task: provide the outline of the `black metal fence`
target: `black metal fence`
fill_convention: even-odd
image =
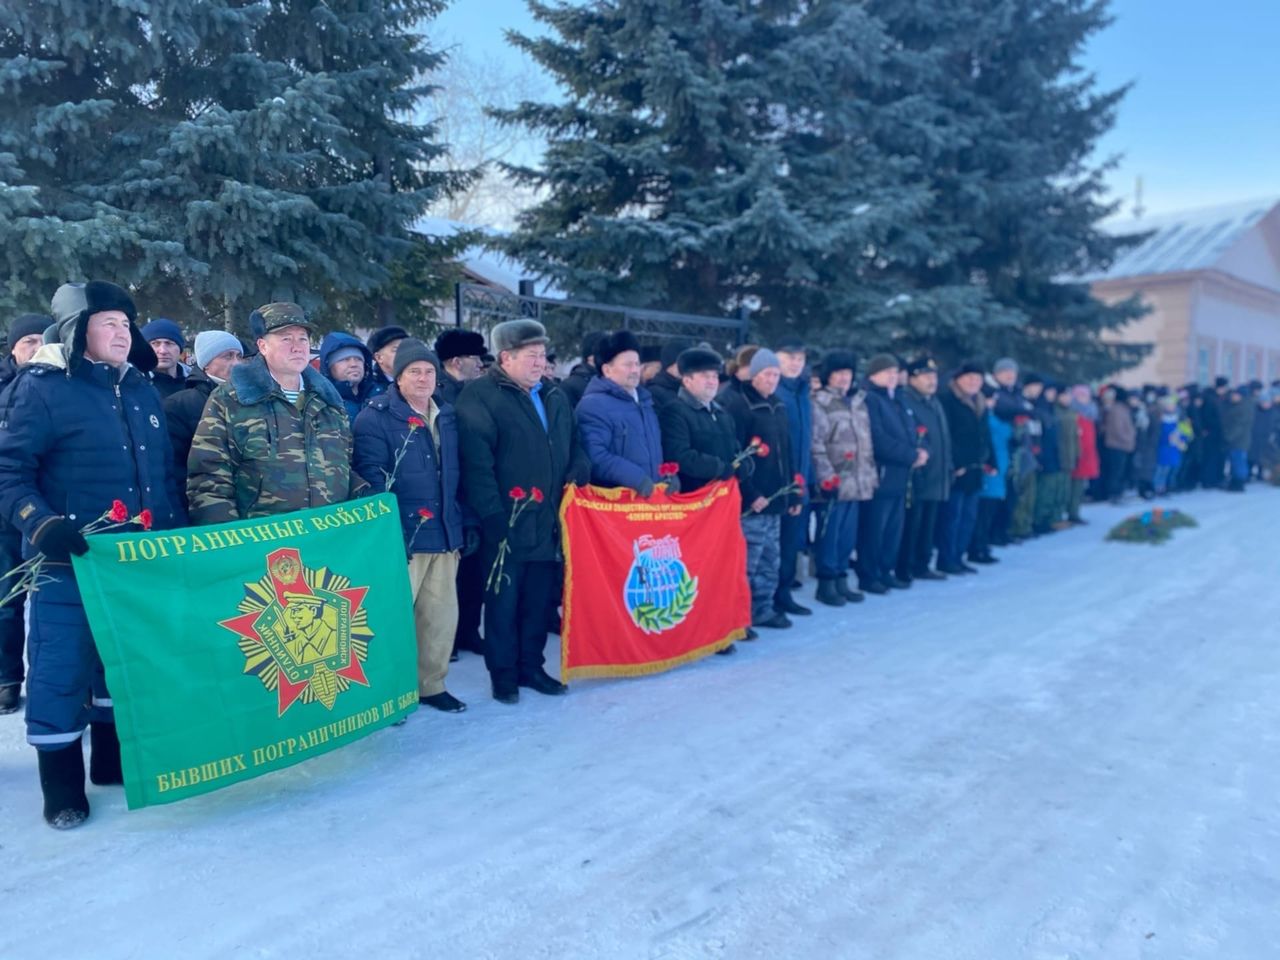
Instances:
[[[562,358],[576,354],[583,335],[592,330],[608,331],[626,328],[634,333],[643,345],[654,346],[676,338],[704,342],[725,355],[746,342],[749,328],[748,312],[744,310],[738,318],[714,317],[634,308],[590,302],[536,297],[524,282],[519,294],[500,288],[460,282],[455,289],[456,322],[461,326],[487,334],[494,324],[512,319],[527,318],[541,321]]]

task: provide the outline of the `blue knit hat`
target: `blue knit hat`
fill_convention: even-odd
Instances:
[[[185,339],[178,324],[170,319],[158,318],[151,321],[141,328],[141,332],[145,340],[149,343],[157,339],[167,339],[177,343],[180,349],[185,349],[186,345]]]

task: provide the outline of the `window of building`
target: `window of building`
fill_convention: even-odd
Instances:
[[[1253,381],[1259,379],[1262,373],[1262,359],[1260,351],[1254,349],[1250,349],[1246,352],[1245,371],[1245,381]]]
[[[1234,384],[1237,379],[1239,368],[1239,347],[1232,344],[1226,344],[1222,347],[1219,371],[1220,375],[1228,377]]]
[[[1196,382],[1202,385],[1209,385],[1212,375],[1212,351],[1207,345],[1200,345],[1197,350],[1196,361]]]

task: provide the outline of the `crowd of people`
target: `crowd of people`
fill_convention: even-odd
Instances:
[[[545,671],[546,639],[558,626],[563,569],[558,517],[561,492],[568,483],[628,488],[648,498],[661,483],[686,494],[734,477],[740,486],[752,615],[747,640],[813,612],[797,599],[807,559],[818,603],[837,608],[930,581],[969,575],[998,560],[992,549],[1082,524],[1085,498],[1118,500],[1132,490],[1149,497],[1202,485],[1236,490],[1276,469],[1276,386],[1127,390],[1047,381],[1007,358],[940,369],[933,359],[830,349],[816,357],[798,336],[741,348],[727,360],[705,344],[671,339],[655,350],[625,330],[590,333],[567,377],[555,378],[543,325],[529,318],[499,323],[488,334],[449,328],[429,344],[392,325],[362,339],[349,332],[328,333],[313,351],[314,325],[296,303],[271,303],[252,311],[249,342],[217,328],[187,336],[179,322],[156,318],[140,327],[131,295],[112,283],[63,284],[52,297],[50,315],[25,314],[12,321],[0,374],[0,561],[8,571],[38,553],[47,561],[41,589],[0,609],[0,713],[17,709],[25,679],[27,740],[36,748],[47,821],[73,827],[89,816],[81,736],[90,731],[89,780],[108,785],[122,780],[111,698],[68,560],[87,551],[86,527],[119,500],[160,529],[264,517],[390,490],[398,500],[417,636],[420,703],[448,714],[466,709],[445,687],[450,663],[462,650],[483,654],[496,701],[517,704],[522,688],[554,697],[568,688]],[[507,495],[516,486],[541,493],[514,516]],[[505,556],[501,590],[487,576],[500,552]]]

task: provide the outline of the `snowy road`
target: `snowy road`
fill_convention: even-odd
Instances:
[[[466,656],[449,684],[472,708],[459,718],[418,712],[408,724],[283,772],[173,806],[126,813],[121,791],[91,788],[92,820],[65,835],[43,826],[32,752],[23,744],[20,715],[0,718],[0,956],[10,960],[146,958],[702,958],[841,958],[947,960],[1253,959],[1280,956],[1280,649],[1277,645],[1280,491],[1254,489],[1244,497],[1200,493],[1176,502],[1202,522],[1162,547],[1102,543],[1104,530],[1128,511],[1094,507],[1090,526],[1003,552],[1006,562],[980,575],[817,614],[789,633],[769,632],[739,653],[648,680],[579,682],[566,699],[525,694],[517,709],[492,703],[480,660]]]

